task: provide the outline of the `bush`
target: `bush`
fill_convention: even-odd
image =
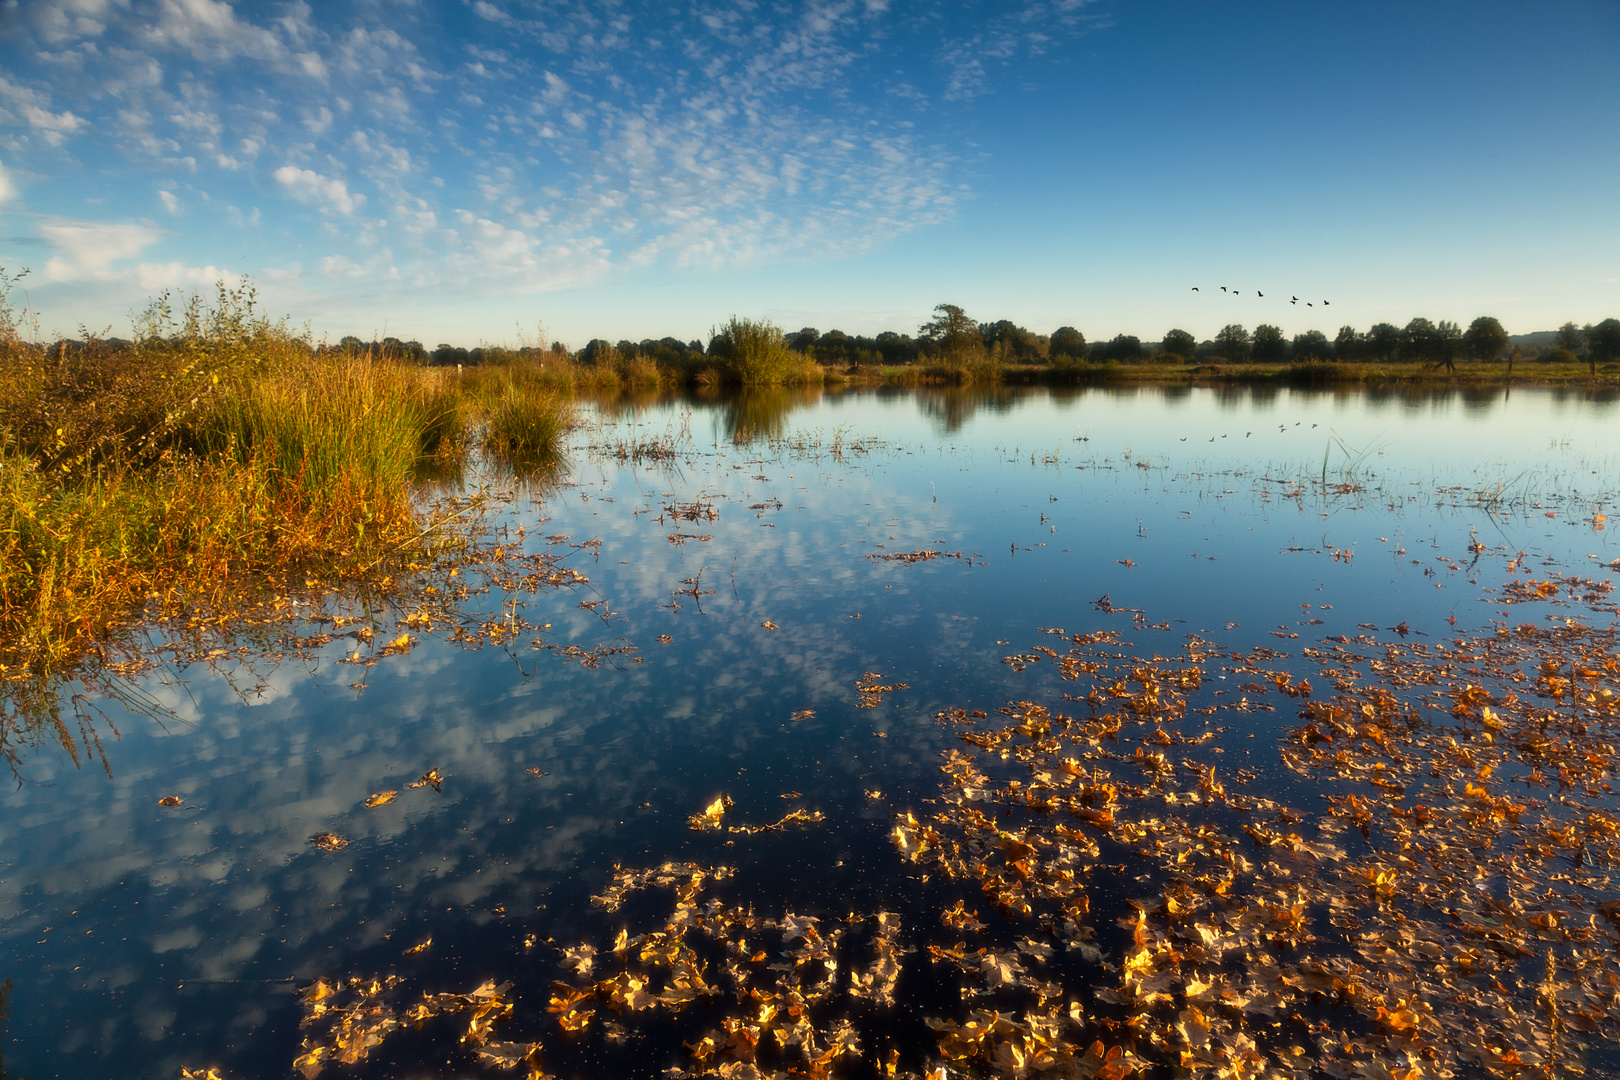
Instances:
[[[804,359],[789,350],[780,328],[766,320],[753,320],[735,315],[715,333],[710,347],[711,355],[723,361],[731,375],[745,386],[771,386],[794,380],[794,375],[803,375]]]

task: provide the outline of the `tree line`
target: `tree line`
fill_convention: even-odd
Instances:
[[[1579,327],[1570,321],[1535,343],[1515,344],[1497,318],[1481,315],[1464,328],[1455,322],[1417,317],[1400,327],[1383,321],[1363,331],[1343,325],[1331,339],[1320,329],[1288,336],[1276,325],[1227,325],[1211,339],[1200,341],[1183,328],[1172,329],[1156,342],[1125,333],[1093,344],[1074,326],[1063,326],[1041,335],[1009,320],[977,322],[958,305],[941,304],[914,335],[889,330],[872,336],[805,328],[781,335],[787,349],[828,366],[903,366],[919,364],[967,367],[1011,364],[1064,365],[1153,362],[1302,364],[1319,363],[1420,363],[1451,368],[1458,360],[1587,363],[1595,374],[1598,365],[1620,361],[1620,318]],[[465,348],[442,343],[430,351],[419,342],[390,338],[374,343],[347,336],[336,346],[341,349],[371,348],[432,365],[476,364],[515,358],[568,358],[587,363],[635,354],[672,369],[695,369],[726,356],[730,340],[719,330],[707,342],[669,337],[637,341],[594,339],[576,353],[562,345]]]

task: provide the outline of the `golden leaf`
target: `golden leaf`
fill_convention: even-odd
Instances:
[[[372,808],[386,804],[393,801],[398,795],[398,790],[388,790],[371,795],[365,802],[365,807]]]

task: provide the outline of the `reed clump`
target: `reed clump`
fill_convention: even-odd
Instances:
[[[256,314],[251,288],[222,288],[213,300],[159,298],[128,342],[87,341],[40,348],[23,343],[11,319],[0,320],[0,691],[8,715],[23,695],[22,682],[61,675],[93,650],[103,655],[120,628],[148,618],[200,609],[222,617],[255,602],[266,582],[384,579],[435,543],[435,528],[420,500],[418,478],[432,466],[461,459],[481,431],[488,447],[532,460],[555,453],[573,413],[563,397],[526,365],[499,366],[467,379],[455,370],[403,362],[383,353],[331,352]]]
[[[789,348],[781,328],[767,320],[756,320],[735,315],[716,331],[710,353],[724,362],[726,372],[732,380],[746,387],[763,387],[821,382],[823,375],[820,366],[804,355]]]

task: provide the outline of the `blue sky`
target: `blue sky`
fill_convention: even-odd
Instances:
[[[1155,340],[1175,325],[1207,338],[1228,322],[1279,324],[1286,332],[1494,314],[1514,333],[1620,315],[1620,9],[1612,0],[1494,3],[1216,4],[1170,0],[808,0],[745,0],[234,3],[217,0],[0,0],[0,266],[33,270],[22,284],[45,337],[87,326],[123,334],[152,295],[249,274],[267,310],[324,336],[391,334],[435,344],[705,335],[732,312],[846,332],[913,331],[939,301],[1043,331],[1075,324],[1093,341],[1124,332]]]

